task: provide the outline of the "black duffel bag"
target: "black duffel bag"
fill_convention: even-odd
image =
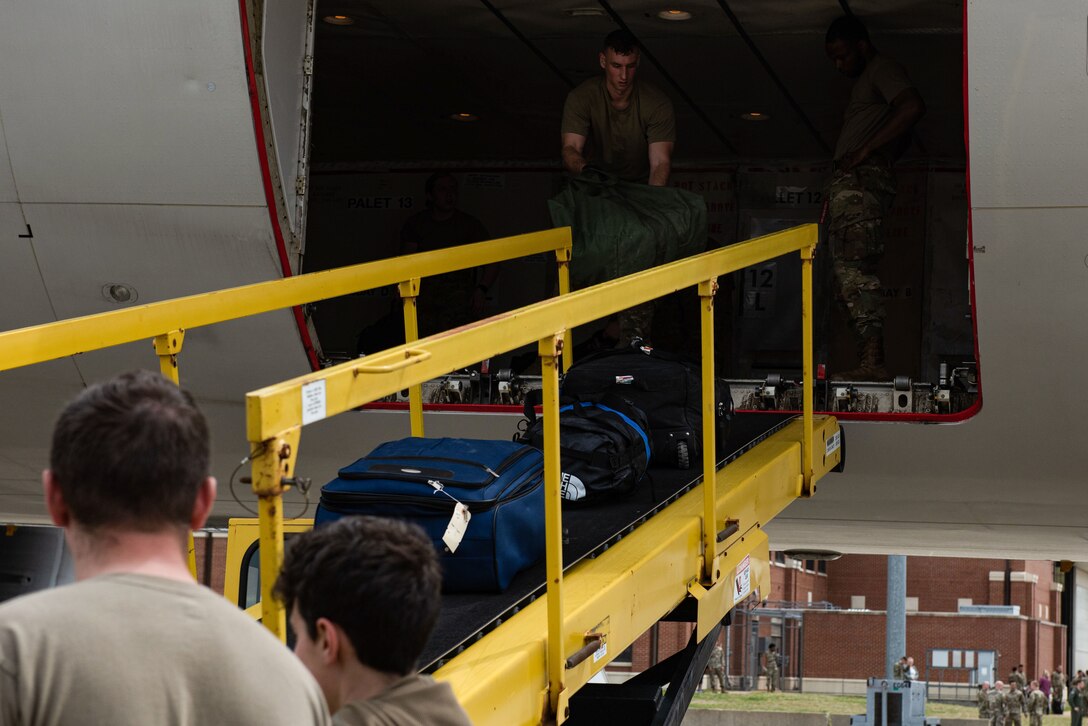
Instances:
[[[606,496],[630,494],[646,474],[652,451],[645,414],[622,397],[609,395],[602,397],[564,400],[560,408],[560,449],[562,472],[562,495],[565,503],[591,503]],[[514,439],[543,451],[543,419],[536,416],[534,403],[538,396],[527,396],[525,406],[526,423],[522,432]]]
[[[684,469],[699,465],[702,453],[701,365],[664,351],[644,348],[627,348],[597,352],[575,363],[564,377],[560,393],[565,397],[582,397],[610,392],[621,396],[646,413],[650,430],[653,457],[656,464]],[[718,377],[715,382],[715,424],[719,453],[727,435],[733,414],[733,404],[728,382]]]

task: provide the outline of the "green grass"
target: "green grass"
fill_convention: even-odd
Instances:
[[[770,693],[763,691],[744,692],[738,691],[721,694],[705,691],[695,694],[690,708],[741,711],[844,714],[849,715],[865,713],[865,698],[860,696],[841,696],[817,694],[803,694],[782,692]],[[927,703],[926,715],[948,718],[977,718],[977,708],[954,704],[931,702]],[[1046,715],[1042,722],[1047,726],[1069,723],[1069,715]],[[1021,721],[1026,726],[1029,720],[1025,715]]]

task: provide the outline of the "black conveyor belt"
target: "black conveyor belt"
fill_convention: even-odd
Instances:
[[[682,470],[651,467],[648,477],[634,494],[598,505],[563,509],[564,540],[564,565],[567,569],[586,557],[595,557],[636,527],[701,482],[701,469]],[[470,644],[545,592],[546,573],[543,561],[517,575],[505,592],[490,594],[445,594],[439,619],[420,661],[427,673],[436,670]],[[725,445],[720,447],[719,468],[732,461],[784,426],[795,415],[772,413],[738,413],[734,417]]]

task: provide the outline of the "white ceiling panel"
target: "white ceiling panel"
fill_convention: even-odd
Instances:
[[[107,3],[73,3],[62,0],[40,0],[30,3],[6,3],[0,30],[0,111],[15,177],[23,202],[117,202],[256,205],[264,204],[244,64],[237,2],[130,0]]]
[[[35,324],[55,321],[55,317],[40,272],[36,257],[33,239],[20,237],[27,233],[20,206],[13,203],[0,203],[0,257],[4,261],[0,265],[0,290],[4,291],[5,300],[0,306],[0,331]]]
[[[968,81],[971,91],[970,125],[972,205],[984,207],[1056,207],[1088,204],[1088,189],[1082,180],[1088,163],[1088,55],[1084,0],[1054,0],[1050,2],[1023,2],[1019,0],[975,0],[969,3],[968,22],[970,57]],[[1069,23],[1069,17],[1078,17],[1081,22]]]

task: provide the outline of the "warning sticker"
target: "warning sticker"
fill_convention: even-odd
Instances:
[[[306,425],[324,419],[326,415],[326,381],[322,379],[302,386],[301,390],[302,406],[302,424]]]
[[[739,602],[750,594],[751,590],[751,580],[750,557],[746,556],[737,567],[734,579],[734,602]]]
[[[832,436],[826,440],[825,455],[830,456],[841,447],[841,431],[837,429]]]
[[[594,663],[598,662],[602,658],[606,656],[608,651],[607,642],[603,641],[601,645],[594,653],[593,658]]]

